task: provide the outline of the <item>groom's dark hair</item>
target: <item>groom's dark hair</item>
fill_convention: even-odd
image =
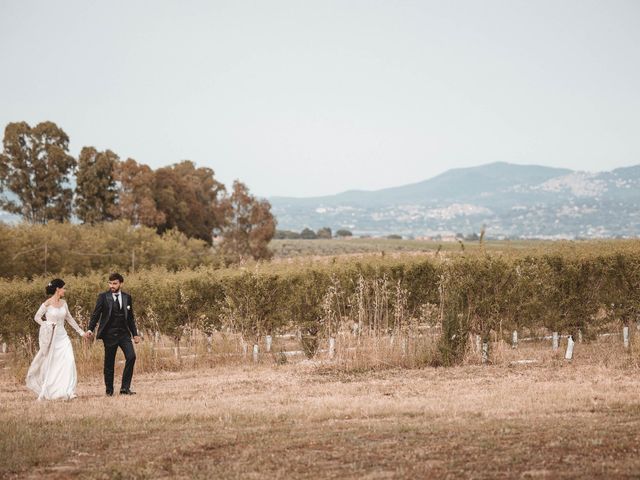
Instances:
[[[117,280],[121,283],[125,282],[124,281],[124,279],[122,275],[116,272],[109,274],[109,281],[113,281]]]

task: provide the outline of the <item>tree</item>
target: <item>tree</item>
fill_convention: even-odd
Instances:
[[[323,227],[317,231],[317,238],[322,239],[331,239],[332,237],[332,232],[331,228],[327,227]]]
[[[162,233],[167,230],[175,228],[182,232],[189,237],[205,240],[208,244],[212,244],[213,233],[221,231],[227,216],[228,204],[223,201],[225,186],[214,178],[214,171],[208,168],[196,168],[193,162],[188,161],[155,170],[155,196],[157,207],[165,216],[164,222],[158,225],[158,232]]]
[[[351,231],[344,229],[340,229],[336,232],[336,236],[339,237],[350,237],[353,235]]]
[[[300,236],[300,238],[309,240],[310,239],[317,239],[317,235],[314,231],[309,228],[305,228],[301,231]]]
[[[155,176],[153,171],[148,165],[140,164],[130,158],[116,166],[115,178],[120,188],[118,201],[110,211],[116,219],[125,219],[134,225],[141,225],[155,227],[165,222],[165,214],[158,209],[154,195]]]
[[[3,152],[0,156],[0,184],[13,195],[15,199],[0,198],[0,207],[9,212],[20,215],[27,221],[33,223],[45,223],[50,220],[63,221],[71,218],[73,190],[69,187],[69,175],[74,173],[76,161],[68,152],[69,138],[64,131],[53,122],[43,122],[32,128],[26,122],[8,123],[5,129],[3,144]]]
[[[300,233],[292,231],[286,230],[276,230],[274,237],[274,239],[299,239],[300,237]]]
[[[93,147],[84,147],[81,151],[78,161],[78,169],[76,177],[77,182],[75,203],[76,207],[76,214],[83,223],[93,224],[104,221],[111,221],[114,217],[114,208],[118,199],[118,195],[115,177],[116,167],[119,163],[119,157],[110,150],[99,152]]]
[[[235,260],[241,260],[251,257],[255,259],[271,259],[272,253],[268,248],[268,244],[275,234],[276,221],[270,211],[271,205],[267,200],[259,200],[250,194],[247,186],[236,180],[233,185],[233,193],[227,198],[228,208],[228,216],[226,226],[223,232],[222,250]]]

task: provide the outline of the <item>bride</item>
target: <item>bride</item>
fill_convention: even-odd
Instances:
[[[38,400],[69,399],[76,397],[75,390],[77,383],[77,375],[72,345],[64,327],[65,319],[80,336],[85,336],[85,332],[80,328],[70,313],[67,304],[63,299],[65,292],[65,282],[60,279],[54,279],[46,286],[46,293],[51,296],[39,308],[34,319],[40,325],[39,338],[39,349],[29,368],[26,379],[26,385],[38,395]],[[46,321],[41,320],[44,314]]]

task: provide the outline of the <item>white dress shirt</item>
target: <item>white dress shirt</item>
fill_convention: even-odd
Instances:
[[[122,307],[122,292],[117,292],[119,293],[112,293],[112,297],[115,303],[116,299],[117,298],[120,310]],[[117,297],[116,296],[117,294]]]

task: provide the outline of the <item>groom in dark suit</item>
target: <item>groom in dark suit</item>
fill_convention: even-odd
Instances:
[[[118,273],[112,273],[109,277],[109,290],[99,294],[96,305],[89,324],[87,333],[90,337],[99,321],[99,327],[95,338],[103,340],[105,349],[104,370],[104,377],[107,396],[113,396],[114,368],[117,349],[121,348],[125,356],[125,365],[123,373],[120,394],[125,395],[131,395],[136,394],[130,389],[136,356],[131,337],[136,344],[140,341],[136,327],[131,296],[120,289],[125,279]]]

